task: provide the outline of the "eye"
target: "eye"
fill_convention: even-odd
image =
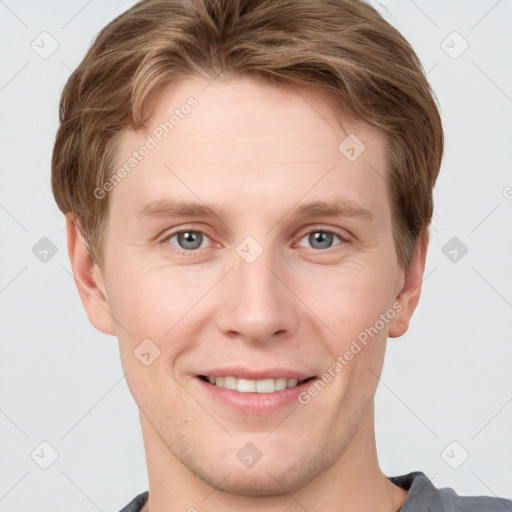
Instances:
[[[187,230],[183,230],[170,235],[166,240],[180,249],[187,251],[193,251],[205,247],[208,237],[199,231]]]
[[[310,232],[301,238],[298,245],[302,245],[301,241],[306,240],[311,248],[321,250],[329,249],[333,246],[333,242],[337,239],[339,242],[346,241],[342,236],[328,230],[315,230]]]

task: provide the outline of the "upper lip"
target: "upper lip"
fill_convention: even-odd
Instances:
[[[294,370],[283,368],[257,369],[253,368],[231,367],[225,367],[207,370],[198,375],[209,377],[216,377],[233,376],[237,378],[241,378],[251,380],[261,380],[271,378],[296,378],[299,380],[305,380],[315,375],[311,374],[308,374]]]

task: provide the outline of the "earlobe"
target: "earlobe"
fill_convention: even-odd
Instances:
[[[402,336],[408,329],[410,320],[418,304],[421,292],[429,238],[428,228],[423,235],[419,239],[415,247],[413,257],[407,270],[404,270],[403,286],[394,300],[402,306],[399,312],[390,323],[388,336],[393,338]]]
[[[115,328],[108,301],[106,288],[102,278],[100,270],[90,253],[83,238],[78,224],[71,213],[66,216],[67,222],[67,239],[68,253],[76,285],[81,299],[87,314],[88,318],[92,325],[105,334],[115,335]]]

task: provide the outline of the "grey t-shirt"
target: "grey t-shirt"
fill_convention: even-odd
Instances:
[[[423,472],[417,471],[401,476],[387,477],[397,486],[409,491],[405,501],[398,512],[512,512],[512,501],[504,498],[481,496],[460,496],[451,488],[437,489]],[[148,499],[149,491],[145,491],[139,495],[119,512],[139,512]]]

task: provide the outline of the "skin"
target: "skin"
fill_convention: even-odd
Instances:
[[[150,494],[145,510],[156,512],[185,510],[216,511],[397,511],[408,492],[392,484],[379,468],[375,443],[373,400],[383,363],[387,338],[404,335],[419,298],[428,242],[427,233],[418,241],[411,264],[406,271],[398,265],[393,240],[390,202],[386,186],[386,136],[364,122],[344,116],[342,125],[324,97],[317,91],[271,85],[253,79],[226,75],[210,82],[199,76],[185,77],[168,88],[160,98],[146,129],[122,132],[115,164],[121,166],[157,125],[193,95],[199,103],[109,194],[110,207],[104,246],[105,265],[102,273],[89,255],[73,223],[68,223],[68,248],[75,279],[90,322],[100,331],[117,336],[126,380],[138,406],[147,460]],[[307,406],[296,402],[268,415],[242,415],[208,399],[195,377],[204,369],[233,363],[260,369],[280,366],[319,376],[347,350],[354,339],[397,302],[402,308]],[[204,203],[218,209],[218,216],[138,218],[137,214],[151,201],[162,200]],[[358,216],[296,216],[295,209],[311,201],[353,202],[374,214],[367,220]],[[367,148],[353,163],[337,149],[349,133],[355,133]],[[201,248],[186,252],[172,234],[179,230],[196,230],[205,234]],[[147,337],[160,349],[160,355],[147,367],[134,354],[135,348]],[[247,236],[252,236],[264,252],[249,265],[235,250]],[[235,455],[249,441],[263,454],[254,467],[246,468]],[[331,247],[320,249],[308,235],[326,229],[334,230],[341,238],[333,237]]]

